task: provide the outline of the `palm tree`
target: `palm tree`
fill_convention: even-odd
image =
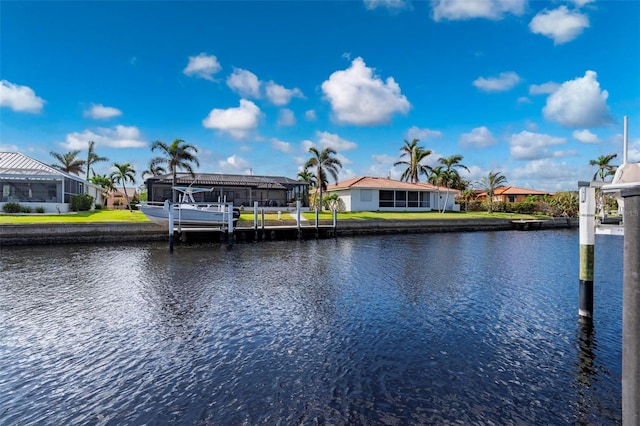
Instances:
[[[161,141],[155,141],[151,147],[152,152],[159,149],[164,156],[155,158],[151,161],[156,165],[167,164],[169,170],[172,175],[172,201],[176,203],[176,191],[174,188],[177,183],[177,169],[185,169],[195,179],[192,163],[199,167],[199,162],[194,154],[198,152],[197,148],[181,139],[176,139],[169,145]]]
[[[592,180],[596,180],[599,175],[603,183],[606,177],[614,174],[617,166],[609,165],[610,161],[617,157],[617,154],[600,155],[597,160],[590,160],[588,165],[594,166],[598,166],[598,170],[596,172],[593,176]]]
[[[162,163],[159,158],[155,158],[150,160],[149,167],[148,169],[143,171],[141,175],[144,181],[145,176],[149,175],[154,176],[158,176],[166,173],[166,169],[160,164]]]
[[[317,182],[316,183],[316,178],[312,172],[305,168],[304,170],[298,173],[298,181],[308,184],[308,186],[305,186],[305,192],[303,195],[307,201],[304,203],[309,203],[309,187],[315,187]]]
[[[335,149],[328,147],[321,151],[312,146],[310,147],[308,152],[312,154],[312,156],[305,165],[305,169],[311,168],[315,168],[316,172],[316,184],[319,189],[319,202],[315,208],[322,212],[322,192],[327,186],[327,171],[337,182],[338,176],[338,167],[342,168],[342,164],[339,159],[332,156],[336,154]]]
[[[417,145],[419,139],[414,139],[410,142],[404,141],[405,145],[401,149],[401,157],[408,157],[408,160],[402,160],[395,162],[393,166],[404,165],[408,166],[401,176],[401,181],[409,181],[415,183],[419,181],[419,176],[422,174],[428,175],[431,170],[431,167],[426,165],[421,164],[421,161],[430,155],[432,151]]]
[[[66,173],[78,175],[85,172],[83,168],[87,161],[78,159],[77,157],[81,150],[74,150],[76,151],[71,151],[65,154],[61,154],[51,151],[50,154],[53,157],[60,163],[58,164],[52,164],[51,167]]]
[[[454,182],[460,181],[460,176],[458,170],[455,168],[461,168],[467,170],[469,173],[469,169],[464,165],[459,162],[463,159],[463,155],[453,155],[446,158],[439,158],[438,160],[445,168],[445,178],[444,183],[446,184],[447,190],[443,210],[443,214],[445,209],[448,202],[449,190]]]
[[[487,176],[482,178],[480,181],[480,183],[486,191],[489,202],[489,213],[493,213],[493,198],[495,189],[502,185],[504,185],[507,181],[506,177],[499,172],[492,172],[490,171]]]
[[[111,173],[110,177],[114,184],[122,183],[123,190],[126,198],[128,207],[131,212],[132,210],[129,198],[126,189],[125,184],[128,182],[135,183],[135,174],[136,172],[129,163],[120,164],[118,163],[114,163],[113,166],[116,170]]]
[[[98,156],[95,152],[95,141],[89,141],[89,143],[86,164],[87,168],[86,173],[86,180],[89,181],[89,177],[90,171],[93,171],[94,176],[96,172],[91,169],[93,165],[98,162],[105,162],[110,160],[106,157],[102,157]]]

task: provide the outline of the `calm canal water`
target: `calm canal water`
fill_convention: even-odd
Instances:
[[[581,328],[577,322],[579,241],[577,230],[555,231],[463,233],[361,237],[320,240],[236,244],[231,251],[222,246],[179,246],[171,256],[166,243],[1,248],[0,266],[0,425],[52,424],[183,424],[240,425],[344,424],[363,425],[450,424],[621,424],[622,237],[596,237],[595,319],[593,328]]]

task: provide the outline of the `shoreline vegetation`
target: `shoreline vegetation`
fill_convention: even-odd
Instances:
[[[55,214],[0,214],[0,225],[40,224],[105,223],[152,223],[141,211],[117,210],[97,210],[84,212]],[[338,212],[338,221],[347,220],[420,220],[472,219],[476,220],[483,219],[543,219],[553,219],[549,216],[543,215],[494,212],[490,213],[482,211],[458,212],[371,212],[364,211],[362,212]],[[286,223],[295,223],[295,219],[289,212],[283,211],[278,221],[278,212],[265,213],[265,221],[276,221]],[[241,213],[240,222],[254,222],[254,212],[246,210]],[[319,220],[332,220],[333,214],[329,211],[324,211],[318,215]],[[303,212],[300,216],[309,221],[315,220],[315,212]]]

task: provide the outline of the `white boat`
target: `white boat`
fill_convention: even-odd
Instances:
[[[179,187],[174,187],[180,194],[178,203],[172,203],[167,200],[163,203],[145,202],[141,203],[139,207],[142,212],[151,220],[155,222],[166,223],[169,221],[170,212],[173,210],[173,218],[176,225],[220,226],[228,226],[230,215],[234,226],[240,215],[239,209],[233,207],[233,203],[228,203],[216,202],[218,203],[196,202],[192,194],[203,192],[211,192],[213,189],[205,188]]]

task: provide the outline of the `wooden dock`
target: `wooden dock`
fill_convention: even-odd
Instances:
[[[534,229],[541,229],[543,224],[548,221],[543,220],[527,219],[528,220],[522,219],[518,220],[512,220],[511,223],[517,230],[522,230],[524,231]]]

